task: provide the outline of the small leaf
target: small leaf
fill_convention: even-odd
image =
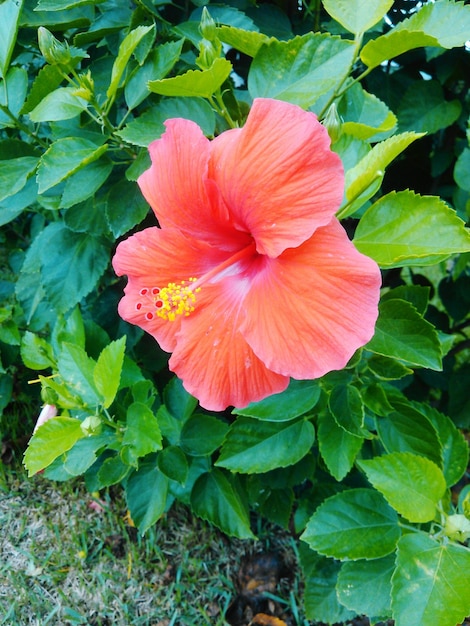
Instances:
[[[18,27],[19,19],[23,3],[23,0],[4,0],[0,5],[0,77],[5,78],[14,48],[18,31]]]
[[[470,549],[451,543],[439,543],[424,533],[412,533],[403,536],[398,544],[397,567],[392,579],[392,609],[396,626],[408,626],[415,623],[421,626],[454,626],[461,623],[470,612]]]
[[[414,81],[406,91],[400,102],[400,106],[397,112],[400,131],[410,131],[434,133],[452,124],[459,118],[462,108],[459,100],[446,101],[444,97],[443,89],[437,80]]]
[[[235,472],[250,473],[263,473],[270,470],[295,464],[308,453],[314,442],[315,434],[312,424],[307,420],[303,420],[293,423],[283,423],[263,422],[249,418],[239,417],[230,428],[216,464]]]
[[[395,555],[391,554],[382,558],[367,561],[363,560],[343,563],[338,576],[337,591],[339,601],[357,614],[365,614],[372,617],[387,618],[391,616],[390,598],[391,594],[391,580],[395,567]]]
[[[187,458],[183,451],[177,446],[168,446],[160,452],[157,458],[157,463],[160,470],[170,479],[184,485],[188,476],[189,467]]]
[[[149,81],[148,86],[153,93],[169,96],[186,96],[210,98],[222,85],[231,73],[232,69],[232,65],[227,59],[217,58],[209,69],[205,70],[189,70],[183,74],[170,78]]]
[[[54,142],[43,155],[40,160],[37,175],[37,180],[39,187],[39,193],[43,193],[90,163],[98,159],[107,149],[107,144],[98,146],[90,140],[77,137],[65,137]]]
[[[131,468],[128,464],[124,463],[120,455],[114,455],[114,456],[106,458],[103,462],[98,472],[98,479],[100,484],[100,488],[107,487],[120,483],[124,480],[131,470]]]
[[[166,386],[163,393],[163,397],[164,403],[172,415],[183,423],[185,421],[191,416],[197,404],[197,400],[185,390],[181,381],[175,375]]]
[[[0,202],[22,190],[26,184],[27,180],[34,172],[39,160],[35,157],[25,156],[7,160],[0,160]]]
[[[358,454],[363,444],[363,439],[346,431],[344,428],[340,427],[332,416],[326,412],[321,412],[318,417],[318,423],[317,436],[319,448],[322,457],[328,470],[337,481],[341,481],[348,473],[351,469]]]
[[[228,425],[220,419],[210,415],[196,413],[185,422],[181,431],[180,442],[181,447],[189,454],[193,456],[205,456],[213,453],[222,443],[228,431]]]
[[[317,509],[309,521],[305,530],[301,537],[311,548],[323,555],[340,559],[354,560],[359,559],[373,559],[385,556],[393,552],[401,533],[396,512],[389,506],[381,494],[371,489],[359,488],[341,492],[325,500]]]
[[[443,473],[437,465],[428,459],[408,452],[396,452],[369,460],[358,461],[359,466],[363,469],[372,485],[385,496],[387,500],[400,514],[411,522],[420,523],[428,522],[433,520],[437,511],[437,506],[446,491],[446,483]]]
[[[415,48],[429,46],[440,46],[447,49],[463,46],[468,39],[468,34],[470,30],[470,8],[459,2],[438,1],[440,2],[426,4],[416,13],[409,18],[402,21],[386,34],[368,42],[361,50],[361,60],[370,68],[376,67],[383,62]]]
[[[330,410],[337,424],[349,433],[358,437],[362,437],[364,433],[363,424],[364,426],[364,407],[361,395],[357,388],[352,385],[340,384],[334,386],[330,393],[328,404]]]
[[[1,84],[0,97],[0,105],[7,107],[7,109],[14,117],[18,118],[21,114],[22,109],[24,105],[28,88],[28,74],[24,68],[16,67],[12,67],[8,72],[6,78]],[[10,127],[14,128],[16,124],[14,120],[4,110],[0,110],[0,127]]]
[[[56,365],[51,346],[41,337],[26,330],[21,339],[21,357],[26,367],[35,370],[43,370]]]
[[[124,336],[106,346],[100,354],[94,369],[93,376],[96,387],[104,399],[103,405],[107,409],[113,402],[119,387],[121,374],[123,365],[126,337]]]
[[[247,55],[253,57],[256,55],[261,45],[269,41],[269,37],[262,33],[250,30],[250,31],[232,26],[221,25],[216,31],[218,36],[221,41]]]
[[[456,162],[454,169],[454,177],[455,181],[459,187],[465,190],[470,192],[470,177],[467,175],[470,170],[470,148],[465,148],[459,156]]]
[[[108,178],[113,169],[113,163],[106,156],[81,169],[67,178],[60,203],[59,208],[68,208],[78,204],[95,195]],[[95,226],[106,223],[105,222],[103,213],[99,216],[93,215],[94,211],[90,211],[91,215],[86,216],[87,221],[93,221]],[[104,229],[88,228],[82,230],[74,228],[78,232],[90,231],[96,234],[102,233]],[[70,226],[68,220],[70,216],[70,211],[65,214],[65,223]]]
[[[217,468],[201,475],[195,482],[191,495],[191,506],[195,514],[205,520],[210,522],[227,534],[242,539],[255,539],[250,527],[248,511],[236,486],[232,477]]]
[[[69,119],[79,116],[87,107],[87,101],[75,94],[76,89],[71,87],[66,88],[60,88],[48,94],[30,113],[30,117],[33,122],[56,121]]]
[[[393,136],[377,144],[351,169],[346,172],[345,183],[345,189],[346,205],[341,208],[338,214],[341,218],[350,216],[378,191],[382,182],[386,167],[415,140],[423,135],[409,132]]]
[[[134,402],[128,407],[126,421],[127,425],[122,442],[122,446],[129,446],[136,457],[142,457],[162,449],[162,439],[158,422],[150,408],[145,404],[138,402]]]
[[[397,121],[395,116],[382,101],[372,94],[367,93],[358,83],[350,87],[341,100],[338,108],[338,112],[342,119],[341,130],[349,135],[362,139],[370,140],[375,134],[392,131],[396,125]]]
[[[66,382],[67,388],[80,398],[84,406],[91,407],[95,407],[102,403],[102,397],[95,386],[93,374],[95,366],[95,361],[89,357],[83,348],[73,343],[63,342],[61,348],[58,359],[58,368],[60,376]]]
[[[323,4],[325,9],[332,17],[349,31],[354,34],[362,34],[371,28],[382,19],[393,4],[393,0],[369,0],[366,5],[362,0],[323,0]]]
[[[291,102],[305,108],[309,108],[323,95],[333,90],[342,83],[350,68],[354,54],[354,42],[332,36],[328,33],[309,33],[287,41],[271,40],[261,46],[250,67],[248,79],[248,89],[252,97],[269,97]]]
[[[371,257],[382,267],[393,267],[419,265],[431,265],[442,261],[454,254],[470,251],[470,232],[466,229],[463,221],[440,198],[433,196],[421,196],[408,191],[392,192],[381,198],[365,212],[359,223],[354,238],[354,243],[359,251]]]
[[[126,499],[130,514],[132,519],[142,535],[164,514],[166,508],[169,483],[169,479],[160,471],[155,462],[148,462],[140,466],[138,470],[133,472],[129,477],[126,484]]]
[[[69,417],[56,417],[50,419],[40,426],[31,439],[26,450],[23,461],[29,476],[32,476],[52,463],[58,457],[65,452],[71,449],[74,444],[84,436],[80,420]]]
[[[106,93],[108,100],[114,97],[119,86],[120,81],[130,58],[137,46],[144,36],[152,30],[155,26],[139,26],[127,34],[120,45],[118,53],[113,65],[110,83]]]
[[[304,381],[292,380],[286,390],[280,393],[272,395],[261,401],[249,404],[246,408],[240,409],[235,409],[231,412],[238,415],[247,416],[262,420],[279,422],[292,420],[309,411],[316,405],[320,397],[321,389],[316,381]]]
[[[435,370],[440,370],[442,366],[440,343],[436,330],[430,323],[423,319],[412,305],[403,300],[385,300],[379,307],[379,314],[373,339],[366,345],[366,349],[381,355],[398,359],[406,365],[429,368]]]
[[[107,197],[106,204],[106,217],[111,231],[115,237],[119,237],[128,231],[143,220],[149,211],[149,207],[138,186],[125,180],[121,180],[112,186]]]

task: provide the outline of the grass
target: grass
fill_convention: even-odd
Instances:
[[[125,505],[118,490],[109,492],[102,501],[95,501],[79,481],[68,483],[53,483],[38,476],[28,480],[22,471],[6,468],[0,490],[0,625],[17,626],[41,625],[140,626],[226,626],[224,615],[237,594],[236,582],[239,571],[247,555],[271,549],[281,553],[292,570],[295,558],[291,538],[279,529],[261,528],[259,541],[241,541],[228,538],[209,525],[193,517],[182,507],[176,507],[142,538],[127,519]],[[290,582],[290,590],[280,588],[279,593],[294,624],[306,624],[297,605],[297,593]]]

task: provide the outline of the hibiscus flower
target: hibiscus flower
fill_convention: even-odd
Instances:
[[[255,99],[244,127],[225,131],[210,142],[196,123],[181,118],[167,120],[165,133],[148,147],[153,165],[137,180],[142,192],[152,208],[160,225],[140,231],[119,244],[112,263],[117,274],[129,277],[118,311],[122,318],[150,333],[165,351],[170,352],[169,367],[182,380],[185,387],[206,409],[221,410],[231,405],[239,408],[285,389],[291,378],[312,379],[344,367],[356,350],[370,340],[374,332],[381,279],[377,264],[357,251],[335,216],[342,200],[344,179],[340,158],[330,150],[329,136],[314,114],[288,103],[269,99]]]

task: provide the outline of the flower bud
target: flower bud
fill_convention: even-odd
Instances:
[[[38,42],[40,50],[43,56],[48,63],[53,65],[56,64],[66,64],[70,62],[72,57],[69,48],[67,44],[62,44],[59,40],[55,38],[53,34],[45,28],[41,26],[38,30]]]
[[[470,538],[470,521],[465,515],[459,514],[454,514],[447,517],[445,522],[444,533],[451,539],[459,542],[463,542]]]
[[[87,436],[100,434],[102,427],[102,422],[99,416],[95,415],[92,415],[85,418],[81,425],[82,432]]]
[[[332,103],[329,108],[322,122],[327,130],[330,137],[332,143],[336,142],[340,137],[342,132],[341,128],[342,126],[342,122],[337,110],[336,104]]]
[[[216,28],[216,23],[211,16],[207,8],[204,6],[202,10],[201,20],[200,22],[199,29],[202,36],[205,39],[212,42],[218,40]]]
[[[57,416],[57,409],[55,405],[45,404],[42,409],[39,415],[33,431],[33,433],[42,425],[50,419]]]
[[[79,87],[73,91],[73,95],[80,97],[89,102],[92,100],[94,92],[94,82],[90,72],[88,71],[87,73],[79,75],[78,79],[79,83]]]

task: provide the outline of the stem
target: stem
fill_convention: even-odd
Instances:
[[[34,133],[22,122],[11,112],[7,106],[0,104],[0,110],[8,116],[14,123],[17,128],[32,138],[42,147],[46,149],[48,148],[48,143],[41,139]]]
[[[209,101],[212,106],[226,121],[231,128],[237,128],[238,124],[232,119],[227,109],[223,100],[222,94],[219,87],[214,95],[209,97]],[[215,95],[215,100],[213,99]]]

